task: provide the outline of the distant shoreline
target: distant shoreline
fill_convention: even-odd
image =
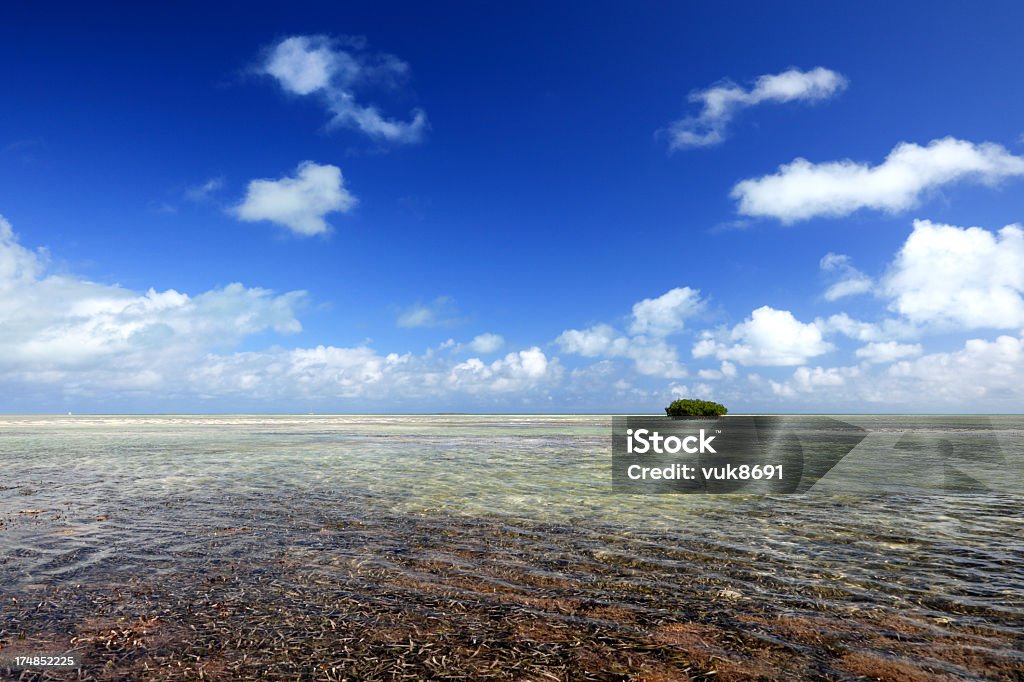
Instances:
[[[285,417],[325,417],[370,416],[392,417],[409,416],[525,416],[548,417],[566,416],[571,417],[602,416],[665,416],[658,412],[637,412],[325,412],[321,413],[297,412],[133,412],[129,413],[115,412],[28,412],[24,413],[10,412],[0,412],[0,417],[22,417],[45,416],[49,417],[106,416],[128,417],[181,416],[198,417],[202,416],[221,417],[233,416],[260,417],[280,416]],[[951,416],[1024,416],[1024,412],[821,412],[763,412],[747,413],[735,412],[720,418],[747,416],[903,416],[910,417]]]

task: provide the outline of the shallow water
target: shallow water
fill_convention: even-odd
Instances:
[[[460,669],[472,677],[485,676],[460,648],[493,636],[491,673],[579,678],[615,671],[690,675],[844,678],[889,666],[904,676],[1013,679],[1024,672],[1024,505],[1015,488],[1024,441],[1024,417],[991,417],[983,435],[998,442],[1004,459],[971,469],[984,492],[938,494],[919,481],[944,471],[938,445],[974,434],[970,417],[843,417],[870,434],[811,494],[790,496],[616,495],[611,493],[611,419],[603,416],[12,416],[0,418],[0,596],[0,642],[8,651],[81,649],[94,667],[111,660],[95,638],[113,622],[164,622],[168,633],[122,642],[114,669],[131,677],[139,660],[158,667],[189,651],[194,673],[214,651],[226,676],[255,676],[271,659],[247,666],[238,656],[256,645],[227,644],[215,620],[197,614],[201,607],[227,609],[221,620],[272,638],[287,631],[296,642],[279,650],[276,675],[310,675],[332,645],[300,642],[314,617],[403,635],[442,647],[447,665],[431,668],[437,652],[406,662],[422,675]],[[362,670],[368,654],[346,664],[356,677],[395,677],[396,643],[387,637],[373,645],[384,667]],[[564,651],[550,628],[569,627],[579,642]],[[924,445],[893,450],[910,425]],[[200,646],[184,627],[190,623],[209,629]],[[472,642],[453,643],[453,633],[473,624]],[[260,611],[289,614],[286,620],[253,620]],[[521,622],[537,623],[525,636]]]

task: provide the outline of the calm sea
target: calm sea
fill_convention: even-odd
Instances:
[[[798,677],[852,677],[883,663],[909,674],[1012,679],[1024,671],[1024,499],[1020,495],[1024,417],[975,417],[837,416],[868,432],[865,440],[807,495],[616,495],[611,492],[611,418],[596,416],[238,416],[6,416],[0,418],[0,641],[7,652],[80,650],[90,662],[132,675],[177,659],[198,670],[211,655],[230,676],[253,675],[276,654],[279,675],[319,674],[327,650],[372,652],[340,659],[339,669],[385,678],[399,657],[425,676],[447,669],[473,672],[476,659],[491,661],[491,671],[573,678],[589,667],[685,670],[692,676],[786,671]],[[386,634],[349,649],[323,634],[348,627]],[[138,636],[103,646],[102,632],[124,626]],[[579,657],[580,646],[606,650],[604,664]],[[359,668],[374,651],[381,661],[373,670]],[[237,636],[241,632],[262,633],[263,644]],[[445,655],[449,668],[429,667]],[[522,622],[538,624],[523,636]]]

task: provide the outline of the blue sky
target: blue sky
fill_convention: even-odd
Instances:
[[[0,118],[0,407],[6,411],[654,411],[676,396],[714,397],[741,411],[1020,411],[1024,381],[1024,192],[1024,136],[1020,5],[995,2],[979,13],[962,3],[903,4],[727,3],[432,5],[381,3],[177,4],[173,9],[14,5],[0,28],[4,89]]]

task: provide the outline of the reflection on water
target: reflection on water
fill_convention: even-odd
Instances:
[[[458,669],[469,675],[582,677],[590,668],[700,677],[800,676],[841,678],[891,668],[892,675],[1015,678],[1024,673],[1024,504],[1008,494],[917,495],[897,486],[882,494],[816,494],[774,497],[611,494],[610,419],[605,416],[447,416],[1,417],[0,427],[0,601],[0,643],[9,651],[79,647],[99,665],[112,650],[126,677],[139,673],[138,660],[156,667],[177,657],[198,669],[216,658],[222,673],[240,677],[265,668],[276,649],[279,675],[308,674],[339,650],[338,676],[394,677],[397,664],[420,676]],[[878,469],[864,464],[900,440],[910,418],[922,432],[956,437],[958,423],[952,418],[848,417],[873,435],[843,463],[848,480]],[[1024,418],[992,417],[991,434],[1010,455],[1022,453]],[[929,455],[917,440],[900,451],[925,463]],[[378,634],[348,638],[346,627]]]

